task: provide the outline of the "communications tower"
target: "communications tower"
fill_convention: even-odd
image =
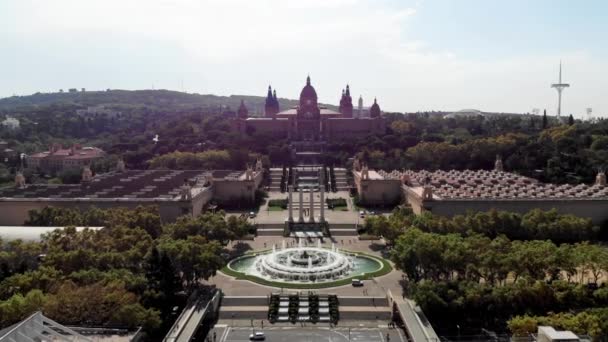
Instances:
[[[561,116],[561,103],[562,93],[563,89],[570,87],[570,84],[564,83],[562,83],[562,67],[561,62],[560,60],[559,75],[559,79],[558,83],[552,84],[551,87],[556,89],[558,93],[558,99],[557,116],[558,120]]]

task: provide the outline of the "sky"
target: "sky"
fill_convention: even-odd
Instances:
[[[563,81],[572,85],[563,92],[562,113],[586,119],[586,108],[592,108],[594,116],[608,116],[608,21],[604,19],[608,9],[607,1],[527,0],[298,0],[0,0],[0,97],[55,91],[75,87],[91,90],[114,89],[170,89],[194,93],[224,95],[264,95],[270,83],[280,97],[296,99],[309,74],[322,103],[338,104],[343,87],[349,83],[354,100],[361,94],[367,106],[376,98],[383,110],[404,112],[473,109],[495,112],[531,112],[535,108],[556,114],[557,92],[549,86],[557,81],[560,59],[563,64]]]

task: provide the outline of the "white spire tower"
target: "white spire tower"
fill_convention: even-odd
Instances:
[[[560,62],[559,75],[559,79],[558,83],[552,84],[551,87],[556,89],[558,93],[558,101],[557,114],[557,118],[560,119],[561,115],[561,103],[562,93],[563,89],[569,87],[570,85],[566,83],[562,83],[562,69],[561,60]]]
[[[361,94],[358,100],[358,113],[357,117],[359,118],[363,117],[363,100]]]

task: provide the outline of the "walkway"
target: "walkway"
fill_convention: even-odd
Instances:
[[[188,342],[193,338],[205,317],[209,314],[213,314],[214,310],[215,302],[219,301],[221,294],[218,290],[210,301],[207,296],[200,296],[186,306],[162,342]]]
[[[408,299],[394,298],[394,300],[409,336],[415,342],[423,342],[427,341],[434,342],[438,342],[439,338],[430,324],[418,306],[416,306],[414,302]]]

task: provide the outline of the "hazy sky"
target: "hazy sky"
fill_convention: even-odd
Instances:
[[[479,109],[484,111],[523,112],[546,108],[551,115],[556,111],[557,94],[549,85],[557,81],[559,60],[564,62],[563,78],[572,85],[564,92],[563,113],[584,117],[586,107],[592,107],[595,115],[608,116],[608,3],[604,0],[591,1],[523,0],[412,0],[387,1],[347,0],[137,0],[72,0],[0,0],[0,97],[52,91],[74,87],[95,90],[110,88],[135,89],[164,88],[198,93],[264,95],[269,84],[276,88],[280,97],[297,98],[308,73],[322,102],[337,104],[343,87],[349,82],[354,97],[362,95],[368,105],[376,96],[383,110],[399,111]]]

